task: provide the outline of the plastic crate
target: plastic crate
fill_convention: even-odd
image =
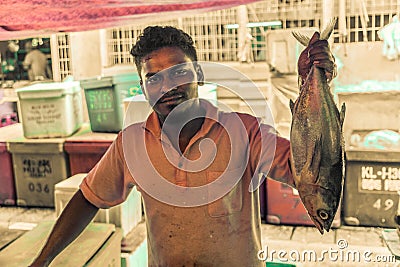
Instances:
[[[27,138],[39,138],[66,137],[72,134],[81,127],[83,120],[82,100],[81,89],[78,82],[70,82],[38,83],[26,87],[20,88],[16,90],[18,95],[20,106],[24,135]]]
[[[18,120],[17,113],[13,112],[14,113],[7,114],[0,116],[0,127],[2,127],[14,124],[18,122]]]
[[[338,100],[338,105],[340,108],[343,102],[346,106],[346,114],[343,126],[343,132],[345,143],[348,144],[351,142],[351,137],[354,131],[369,130],[396,129],[400,129],[400,114],[399,110],[400,94],[400,83],[398,83],[398,90],[376,90],[373,88],[381,87],[385,88],[385,83],[373,83],[368,87],[368,82],[364,85],[361,84],[359,89],[357,86],[347,88],[347,90],[339,88],[335,88]],[[366,89],[361,89],[365,86]]]
[[[399,201],[399,196],[397,192],[400,190],[400,151],[392,151],[384,150],[380,151],[362,150],[347,150],[346,174],[344,196],[343,216],[344,224],[358,226],[390,227],[394,228],[398,227],[394,219],[397,213]]]
[[[140,82],[139,75],[133,72],[133,73],[118,74],[111,76],[93,78],[79,81],[84,89],[91,129],[94,132],[117,132],[121,130],[123,126],[123,99],[135,95],[140,87]]]
[[[313,222],[310,218],[298,194],[297,190],[283,183],[269,179],[266,180],[267,186],[267,212],[266,221],[269,223],[276,224],[299,225],[314,226]],[[340,205],[334,219],[332,223],[332,227],[336,228],[341,226],[341,210]]]
[[[100,209],[94,219],[94,222],[111,223],[121,228],[124,236],[126,236],[142,219],[142,215],[141,194],[137,191],[136,187],[134,187],[125,202],[109,209]],[[69,201],[79,188],[79,186],[86,175],[84,172],[80,174],[77,174],[55,185],[55,204],[56,216],[58,217]]]
[[[152,112],[152,109],[150,105],[143,94],[142,94],[130,97],[123,100],[124,105],[124,109],[125,117],[124,115],[125,122],[125,126],[129,126],[131,124],[143,121],[145,121],[150,113]]]
[[[7,114],[12,114],[14,111],[14,107],[13,103],[6,100],[6,102],[4,98],[7,97],[6,92],[5,94],[6,89],[0,89],[0,116]]]
[[[120,252],[121,250],[121,230],[115,229],[115,225],[107,224],[91,223],[88,226],[77,239],[56,257],[50,266],[68,267],[73,266],[84,266],[88,267],[109,266],[121,266]],[[0,266],[15,267],[28,266],[38,254],[42,246],[45,242],[50,232],[54,225],[54,222],[42,222],[33,229],[24,234],[0,252]]]
[[[7,145],[6,141],[13,138],[22,136],[23,134],[22,125],[18,123],[0,128],[0,185],[0,205],[15,205],[16,203],[15,181],[14,178],[12,162],[11,154],[7,151]]]
[[[71,137],[67,138],[64,144],[64,149],[67,153],[69,158],[70,173],[73,175],[80,173],[86,173],[90,171],[97,163],[101,158],[107,150],[111,144],[116,138],[118,134],[112,133],[101,133],[91,132],[89,124],[84,124],[79,132],[78,132]]]
[[[13,168],[15,180],[17,200],[17,206],[23,206],[54,207],[54,185],[69,176],[68,160],[63,148],[65,139],[60,138],[42,139],[32,139],[19,138],[6,141],[8,150],[12,154]]]
[[[121,267],[148,267],[148,260],[147,239],[146,222],[143,221],[134,228],[123,240],[121,246]]]

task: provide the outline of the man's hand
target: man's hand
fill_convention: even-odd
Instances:
[[[306,79],[309,72],[312,66],[315,65],[320,68],[324,69],[328,81],[331,81],[336,75],[336,68],[335,59],[329,48],[329,44],[327,40],[319,40],[320,36],[319,32],[315,32],[310,41],[308,45],[301,53],[298,62],[298,73],[301,78],[302,82]]]

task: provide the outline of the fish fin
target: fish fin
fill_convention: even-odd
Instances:
[[[329,39],[330,36],[335,26],[337,19],[338,18],[332,18],[329,22],[327,26],[325,28],[321,33],[320,38],[320,40],[325,40]]]
[[[337,18],[335,17],[330,20],[328,24],[325,28],[321,33],[320,36],[320,40],[328,40],[336,24]],[[307,46],[308,46],[309,43],[311,38],[308,37],[298,32],[293,31],[292,34],[302,45]]]
[[[322,154],[322,138],[320,135],[315,141],[312,153],[312,157],[309,168],[310,170],[311,175],[315,178],[314,181],[310,181],[313,183],[317,183],[318,182],[318,178],[320,167],[321,160]]]
[[[294,102],[291,100],[293,99],[290,99],[289,103],[290,111],[291,109],[291,113],[293,116]]]
[[[310,38],[298,32],[294,32],[293,30],[292,34],[296,39],[297,40],[303,45],[306,46],[309,44]]]
[[[344,102],[341,107],[341,110],[339,116],[340,120],[340,124],[342,128],[343,126],[345,116],[346,106]]]

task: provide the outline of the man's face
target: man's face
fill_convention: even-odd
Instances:
[[[142,59],[141,77],[142,89],[148,101],[160,118],[164,120],[175,107],[183,103],[187,100],[198,97],[198,82],[202,82],[203,76],[202,72],[199,66],[192,62],[190,58],[186,56],[180,48],[176,47],[164,47],[149,54]],[[180,109],[182,112],[187,108]]]

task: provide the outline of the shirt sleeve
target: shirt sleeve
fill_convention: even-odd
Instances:
[[[290,165],[290,141],[278,135],[272,126],[257,122],[251,126],[250,139],[250,157],[252,166],[257,174],[262,174],[265,176],[288,185],[295,188],[295,186]]]
[[[109,208],[117,205],[125,201],[131,190],[134,187],[135,183],[126,166],[122,151],[122,132],[120,132],[117,137],[108,149],[102,158],[88,174],[81,183],[80,188],[85,198],[94,205],[99,208]]]

